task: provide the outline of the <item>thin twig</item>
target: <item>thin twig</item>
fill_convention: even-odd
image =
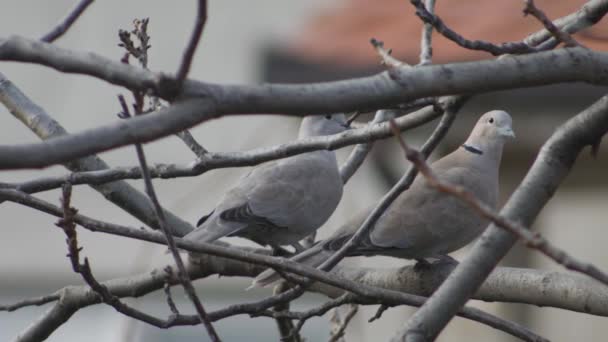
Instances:
[[[209,153],[208,152],[200,143],[198,143],[189,131],[190,130],[184,130],[176,134],[186,145],[199,159],[203,158],[205,154]]]
[[[433,25],[429,23],[424,23],[421,40],[421,46],[420,61],[418,65],[426,65],[431,64],[432,56],[432,37]],[[425,7],[430,14],[434,15],[435,0],[425,0]]]
[[[123,47],[127,52],[121,61],[124,63],[129,64],[129,55],[130,55],[136,58],[144,69],[148,69],[148,51],[151,47],[150,42],[150,37],[147,31],[149,22],[149,18],[145,18],[141,19],[134,19],[133,24],[134,28],[130,31],[119,29],[119,38],[120,42],[117,46]],[[137,39],[138,43],[136,43],[131,39],[131,35],[134,35]]]
[[[476,198],[474,195],[462,187],[449,184],[438,179],[425,160],[425,156],[421,153],[409,147],[402,138],[392,121],[391,122],[391,127],[400,145],[404,151],[406,158],[413,163],[416,168],[426,179],[429,184],[437,189],[460,199],[485,218],[491,221],[497,226],[506,230],[513,234],[522,241],[528,247],[535,249],[567,268],[587,275],[607,285],[608,285],[608,275],[592,264],[579,261],[570,255],[565,251],[553,245],[538,233],[531,231],[519,223],[509,220],[499,215],[490,207]]]
[[[358,298],[357,296],[350,293],[345,293],[338,297],[327,301],[320,305],[305,311],[300,312],[292,311],[283,311],[265,310],[250,315],[254,317],[262,316],[276,318],[287,318],[301,321],[305,321],[313,317],[320,317],[336,307],[351,303],[356,303]],[[299,322],[300,327],[297,329],[301,329],[301,322]]]
[[[32,306],[39,306],[56,301],[60,299],[60,294],[56,293],[53,293],[48,295],[37,297],[25,299],[12,304],[4,305],[0,305],[0,311],[5,311],[10,312],[15,311],[22,308]]]
[[[44,42],[52,43],[68,31],[68,30],[87,8],[88,6],[92,4],[94,0],[81,0],[64,19],[64,20],[55,27],[49,32],[39,39]]]
[[[172,325],[176,316],[172,316],[165,320],[153,316],[129,306],[121,301],[109,291],[107,287],[97,281],[93,274],[87,257],[81,265],[80,260],[80,252],[83,248],[78,246],[76,227],[74,218],[77,213],[76,209],[70,207],[71,191],[71,183],[66,183],[62,190],[62,203],[63,217],[55,224],[59,227],[62,228],[67,237],[66,242],[68,246],[68,255],[73,271],[81,275],[83,279],[91,289],[97,293],[103,302],[111,306],[119,312],[125,315],[158,327],[165,328]]]
[[[358,297],[350,293],[347,292],[338,297],[331,300],[327,301],[321,305],[311,309],[305,312],[300,313],[297,317],[298,321],[294,329],[298,333],[302,328],[307,320],[313,317],[317,316],[321,316],[325,314],[331,310],[348,303],[351,303]]]
[[[564,31],[560,29],[547,17],[543,11],[536,7],[533,0],[525,0],[525,6],[523,10],[524,16],[529,14],[533,16],[540,21],[545,28],[552,34],[557,41],[562,42],[569,47],[582,47],[582,45],[575,40],[571,35]]]
[[[354,317],[358,311],[358,304],[350,304],[349,309],[343,319],[340,320],[338,325],[336,326],[336,330],[332,329],[330,336],[329,342],[333,342],[342,341],[346,329],[348,325]],[[337,313],[338,307],[333,310]]]
[[[277,325],[279,332],[281,342],[301,342],[302,340],[299,332],[300,330],[295,328],[295,327],[290,317],[275,317],[275,321]],[[273,307],[272,312],[288,312],[290,308],[290,302],[284,302],[278,304]],[[285,282],[281,282],[273,289],[273,294],[279,294],[285,292],[288,288],[288,284]]]
[[[166,279],[165,284],[163,288],[166,298],[167,303],[170,310],[174,315],[178,315],[180,314],[174,301],[171,292],[171,281],[174,277],[173,271],[171,267],[172,266],[167,266],[164,270],[166,274]]]
[[[150,38],[148,31],[149,18],[143,19],[137,19],[133,21],[134,28],[131,32],[124,30],[119,30],[119,38],[121,42],[119,46],[123,47],[128,52],[122,60],[127,64],[129,55],[137,58],[143,68],[148,69],[148,51],[152,45],[149,44]],[[144,111],[144,100],[145,94],[141,91],[132,91],[136,103],[134,106],[137,112],[143,112],[147,113],[156,111],[164,107],[159,98],[153,95],[149,96],[150,100],[150,105],[148,109]],[[196,156],[199,160],[208,152],[201,144],[197,142],[190,132],[186,129],[176,134]],[[138,42],[137,44],[131,39],[131,35],[135,36]],[[124,118],[122,113],[119,113],[119,117]]]
[[[380,319],[382,315],[386,310],[390,308],[391,307],[385,304],[381,304],[378,308],[376,312],[368,321],[368,323],[374,322],[376,320]]]
[[[201,321],[204,325],[211,340],[215,342],[219,342],[220,339],[209,319],[202,303],[196,294],[195,290],[190,280],[174,240],[171,230],[166,224],[164,213],[156,195],[149,173],[145,155],[141,144],[135,144],[137,155],[141,166],[146,192],[154,206],[159,225],[167,241],[167,244],[178,269],[178,277],[187,295],[193,304]],[[119,99],[124,115],[131,115],[123,97],[119,95]]]
[[[401,61],[397,59],[392,56],[392,50],[388,48],[388,50],[384,48],[384,43],[381,41],[371,37],[370,42],[378,54],[381,58],[382,64],[386,66],[389,70],[402,67],[411,67],[408,63]]]
[[[207,18],[207,0],[198,0],[198,10],[194,28],[186,48],[183,53],[182,60],[176,75],[176,81],[178,85],[178,89],[180,88],[186,78],[191,66],[193,57],[202,34]]]
[[[366,142],[368,143],[359,144],[354,147],[350,154],[348,158],[340,167],[340,173],[343,183],[346,184],[354,174],[364,161],[366,157],[371,150],[373,146],[374,142]],[[373,119],[367,124],[368,128],[374,125],[388,120],[388,115],[385,110],[378,110],[375,115]]]
[[[491,53],[492,55],[513,54],[523,54],[541,51],[541,49],[529,46],[529,45],[523,42],[509,42],[496,45],[485,41],[477,40],[471,41],[463,37],[448,27],[437,15],[433,14],[427,10],[424,4],[421,0],[409,0],[416,8],[416,14],[423,22],[431,25],[441,34],[450,40],[467,49],[485,51]]]

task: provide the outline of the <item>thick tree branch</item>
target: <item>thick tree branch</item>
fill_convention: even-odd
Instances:
[[[362,297],[378,298],[393,305],[402,304],[419,306],[424,302],[424,298],[393,291],[384,290],[350,281],[289,260],[261,255],[234,248],[228,248],[213,244],[197,243],[176,238],[176,244],[179,248],[200,254],[199,258],[205,258],[207,254],[239,260],[248,263],[254,263],[280,270],[301,275],[354,293]],[[163,244],[166,238],[162,235],[156,232],[116,225],[94,220],[80,214],[73,216],[73,221],[88,229]],[[221,316],[243,313],[251,313],[266,309],[279,303],[296,298],[303,292],[303,287],[297,287],[280,295],[256,302],[244,304],[239,304],[223,309]],[[31,206],[37,209],[62,218],[63,213],[61,209],[45,202],[14,190],[0,190],[0,198],[11,200]],[[521,327],[477,311],[465,308],[462,314],[467,317],[494,326],[513,334],[521,335]],[[194,324],[192,318],[173,322],[173,324]],[[47,331],[48,327],[45,322],[43,326],[35,328]],[[205,270],[211,267],[208,263],[204,262]],[[52,322],[63,324],[57,320],[51,319]],[[258,267],[255,274],[261,271]],[[67,305],[66,310],[73,308]],[[163,275],[163,281],[167,278]],[[225,268],[223,272],[228,272]]]
[[[589,279],[568,274],[529,269],[500,267],[495,269],[473,298],[492,302],[499,301],[503,302],[524,303],[540,306],[548,306],[608,317],[608,293],[603,286]],[[452,265],[441,264],[420,272],[414,270],[412,266],[385,269],[367,268],[337,267],[334,272],[337,276],[346,278],[362,284],[426,296],[431,294],[434,290],[452,271]],[[113,295],[121,298],[128,297],[139,297],[162,288],[167,280],[165,270],[161,267],[142,274],[111,280],[103,283]],[[239,276],[254,277],[265,267],[224,258],[207,255],[202,257],[200,265],[191,265],[189,271],[192,279],[199,279],[215,274],[226,276]],[[46,297],[62,301],[68,309],[77,303],[83,307],[99,303],[97,297],[91,295],[91,290],[83,286],[71,286],[44,297],[2,307],[38,305],[50,302]],[[330,297],[337,298],[344,294],[342,290],[316,283],[309,290],[326,294]],[[176,277],[169,280],[176,284]]]
[[[596,71],[608,62],[608,54],[580,49],[564,49],[533,54],[481,61],[430,66],[423,68],[400,67],[395,69],[398,78],[408,80],[406,88],[392,82],[385,72],[373,76],[349,80],[298,85],[269,84],[263,85],[220,85],[195,81],[186,81],[183,98],[206,97],[213,103],[217,113],[202,112],[196,123],[224,114],[271,113],[284,113],[303,115],[311,113],[344,112],[365,109],[385,108],[420,97],[479,91],[488,91],[563,82],[583,81],[601,84],[606,82],[606,75]],[[144,69],[112,61],[97,55],[63,49],[56,46],[14,36],[0,41],[0,60],[30,62],[49,66],[65,72],[85,74],[125,87],[142,90],[160,90],[162,77]]]
[[[198,96],[204,98],[176,102],[171,107],[148,115],[55,139],[51,144],[30,144],[7,146],[0,146],[0,169],[42,167],[66,160],[138,142],[147,142],[186,129],[206,120],[226,114],[253,113],[288,113],[294,115],[355,110],[378,107],[388,107],[417,98],[458,93],[481,92],[519,87],[534,86],[563,82],[583,81],[595,84],[608,84],[608,53],[573,48],[519,56],[508,56],[500,59],[474,62],[426,66],[422,68],[399,68],[391,70],[391,76],[399,82],[395,82],[385,73],[360,79],[305,85],[264,85],[260,86],[216,85],[190,81],[184,84],[184,96]],[[55,46],[13,37],[0,43],[0,60],[27,60],[54,65],[61,59],[61,70],[87,73],[138,89],[156,88],[155,81],[159,78],[141,69],[91,56],[61,49]],[[80,144],[85,136],[90,138],[88,144]]]
[[[552,196],[573,165],[578,155],[584,147],[596,144],[608,130],[608,96],[604,96],[584,111],[569,120],[558,129],[543,146],[531,169],[505,205],[500,214],[507,219],[516,221],[525,226],[530,226],[542,208]],[[471,251],[448,278],[431,297],[410,319],[397,338],[401,339],[410,328],[422,333],[423,338],[432,339],[441,331],[457,311],[479,287],[501,259],[516,241],[516,236],[497,227],[491,225],[476,243]]]

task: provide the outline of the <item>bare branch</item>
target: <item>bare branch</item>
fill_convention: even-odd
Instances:
[[[107,287],[98,282],[93,275],[88,259],[86,257],[81,265],[80,260],[80,252],[83,248],[78,246],[76,227],[74,220],[77,211],[70,206],[71,190],[71,184],[67,183],[63,188],[62,205],[63,217],[55,224],[63,229],[67,237],[66,242],[68,246],[68,255],[72,268],[74,272],[80,274],[89,287],[96,293],[103,302],[111,306],[119,312],[133,318],[158,327],[167,327],[173,324],[173,321],[178,319],[177,315],[165,320],[160,319],[129,306],[121,301],[109,291]]]
[[[587,81],[599,84],[608,84],[608,77],[598,71],[604,64],[608,65],[608,54],[600,52],[594,52],[586,49],[572,48],[520,56],[510,56],[503,59],[445,65],[432,65],[421,68],[398,69],[398,82],[392,82],[383,74],[364,79],[312,85],[214,86],[207,84],[202,86],[208,96],[197,100],[186,100],[174,103],[170,108],[132,119],[55,139],[52,144],[28,144],[0,146],[0,169],[34,167],[40,167],[137,142],[147,142],[177,132],[224,113],[236,114],[241,111],[273,113],[279,110],[283,113],[313,113],[351,110],[353,105],[360,109],[374,104],[389,108],[392,104],[403,103],[404,99],[445,94],[476,92],[570,81]],[[17,38],[0,43],[0,60],[7,51],[17,51],[20,45],[10,46]],[[69,62],[76,54],[72,52],[62,57],[62,65],[69,69]],[[246,99],[256,98],[255,105]],[[49,45],[44,50],[58,49]],[[113,62],[100,63],[107,67]],[[26,44],[33,47],[39,43]],[[88,143],[82,144],[84,138]]]
[[[123,59],[124,62],[128,64],[128,57],[130,55],[138,59],[143,68],[148,69],[148,51],[151,46],[149,45],[150,37],[147,31],[149,20],[148,18],[133,20],[134,28],[131,32],[124,30],[119,30],[119,37],[121,41],[120,46],[124,47],[127,53]],[[201,146],[194,138],[188,130],[175,133],[198,158],[208,151]],[[141,112],[152,112],[163,108],[159,98],[155,96],[150,96],[150,107],[147,111],[143,109],[144,95],[143,91],[133,91],[133,95],[135,99],[136,103],[135,107]],[[132,34],[138,39],[138,44],[134,43],[131,38]]]
[[[604,96],[582,112],[569,120],[556,131],[543,146],[536,160],[519,187],[515,191],[501,211],[501,216],[509,220],[517,221],[522,225],[530,226],[544,205],[549,200],[571,168],[582,149],[586,146],[595,144],[608,130],[608,96]],[[516,236],[494,225],[490,225],[473,247],[470,253],[456,268],[449,277],[435,292],[424,305],[409,320],[397,336],[404,336],[409,329],[421,330],[427,338],[434,338],[446,325],[456,312],[480,286],[501,259],[516,241]]]
[[[560,82],[586,81],[593,83],[607,83],[595,70],[607,62],[605,54],[584,49],[569,49],[565,51],[558,50],[491,60],[428,66],[424,68],[398,68],[398,74],[411,86],[404,89],[402,85],[390,82],[384,73],[356,79],[310,84],[287,85],[283,84],[243,85],[222,85],[188,80],[184,85],[182,98],[203,97],[209,101],[208,108],[201,106],[199,112],[192,115],[190,124],[182,123],[181,128],[187,128],[205,120],[228,114],[278,114],[303,115],[387,108],[422,97],[449,95],[456,93],[483,92],[518,87],[535,86]],[[91,53],[81,53],[19,37],[14,36],[0,40],[0,60],[27,62],[50,66],[63,72],[85,74],[119,85],[138,90],[152,90],[164,99],[172,100],[163,90],[167,77],[158,75],[143,69],[116,62]],[[172,129],[161,130],[168,134]],[[575,59],[579,64],[572,64]],[[490,79],[486,75],[494,75]]]
[[[0,305],[0,311],[5,311],[10,312],[15,311],[22,308],[32,306],[39,306],[47,304],[56,301],[60,299],[60,294],[56,293],[38,297],[25,299],[17,302],[13,304],[5,305]]]
[[[553,24],[562,31],[569,34],[573,34],[595,24],[603,18],[608,11],[608,0],[592,0],[587,2],[576,12],[553,21]],[[558,41],[552,37],[553,35],[546,29],[544,29],[528,36],[524,41],[528,45],[533,46],[542,45],[541,48],[548,48],[557,45]]]
[[[432,25],[434,28],[446,38],[467,49],[484,51],[493,54],[491,55],[514,54],[524,54],[542,51],[542,49],[532,47],[523,42],[513,42],[503,43],[499,45],[493,44],[489,42],[478,40],[471,41],[463,37],[451,29],[436,15],[427,10],[424,4],[421,0],[409,0],[416,8],[416,15],[426,24]]]
[[[391,307],[389,306],[384,304],[379,306],[376,312],[368,321],[370,323],[376,320],[380,319],[383,313]]]
[[[429,23],[425,23],[423,28],[420,47],[421,50],[420,55],[420,60],[419,65],[426,65],[431,64],[432,54],[432,37],[433,25]],[[424,5],[427,10],[429,14],[434,15],[435,0],[425,0]]]
[[[276,316],[275,319],[279,332],[280,340],[283,342],[303,342],[300,333],[301,326],[299,323],[297,329],[294,325],[292,321],[292,317],[282,317]],[[274,306],[273,310],[268,310],[272,313],[280,314],[289,313],[290,306],[288,301],[283,303],[280,303]],[[288,288],[288,284],[285,282],[280,282],[273,290],[273,294],[276,295],[285,292]]]
[[[171,266],[168,266],[163,269],[166,273],[166,279],[165,284],[163,288],[165,295],[168,307],[169,307],[171,312],[175,315],[179,315],[180,314],[174,301],[172,297],[171,290],[171,281],[174,277],[173,271]]]
[[[543,11],[536,7],[533,0],[525,0],[525,6],[523,11],[524,15],[531,15],[538,19],[549,32],[554,36],[557,41],[563,42],[566,46],[571,47],[584,47],[575,40],[566,32],[560,29],[550,20],[548,18]]]
[[[208,152],[201,144],[197,142],[190,132],[188,130],[184,130],[177,133],[176,134],[186,145],[199,159],[203,158],[206,153],[208,153]]]
[[[94,0],[80,0],[74,9],[68,14],[65,19],[49,32],[39,39],[50,44],[59,38],[69,30],[69,29],[88,7],[88,6],[92,4]]]
[[[176,79],[179,89],[181,85],[186,78],[191,66],[192,60],[203,31],[203,29],[207,19],[207,0],[198,0],[198,8],[197,15],[194,28],[187,46],[184,52],[181,63],[176,75]]]
[[[345,315],[344,318],[340,319],[338,313],[338,308],[333,309],[332,312],[335,313],[337,319],[332,320],[333,325],[332,323],[332,330],[331,330],[329,342],[333,342],[344,341],[343,337],[347,326],[358,311],[358,305],[354,304],[350,304],[349,309]]]
[[[411,67],[410,65],[397,59],[392,56],[392,49],[385,50],[383,42],[374,38],[371,38],[370,42],[380,57],[383,65],[385,65],[389,70],[402,67]]]
[[[219,342],[220,339],[212,324],[202,303],[198,297],[192,284],[174,240],[172,231],[167,225],[163,210],[160,204],[151,179],[149,173],[146,158],[141,144],[135,144],[138,159],[140,163],[146,192],[154,206],[158,223],[163,233],[170,251],[176,264],[178,271],[178,277],[187,295],[193,304],[200,320],[204,325],[211,340],[215,342]],[[129,110],[123,97],[119,96],[120,101],[123,108],[123,113],[128,115]],[[136,113],[136,115],[141,115],[141,113]]]

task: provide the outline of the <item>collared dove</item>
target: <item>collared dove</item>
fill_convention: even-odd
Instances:
[[[343,184],[339,171],[335,153],[327,150],[319,150],[298,155],[259,165],[239,180],[237,184],[222,197],[214,211],[199,220],[195,229],[183,238],[194,241],[211,242],[226,236],[235,236],[247,238],[261,245],[268,245],[276,249],[283,245],[291,245],[299,251],[303,249],[298,242],[318,229],[332,214],[340,201],[343,190]],[[303,119],[299,132],[298,138],[335,134],[348,129],[344,113],[324,116],[309,116]]]
[[[427,258],[446,258],[447,254],[461,248],[479,236],[489,222],[459,199],[439,191],[428,185],[423,176],[418,176],[409,189],[401,194],[382,215],[371,232],[355,250],[347,256],[365,256],[382,255],[423,261]],[[499,167],[504,144],[507,138],[514,138],[511,116],[505,111],[494,110],[482,115],[465,143],[456,150],[431,164],[431,168],[439,179],[450,184],[462,186],[486,204],[496,208],[498,197],[498,185]],[[300,262],[316,267],[347,242],[361,225],[371,210],[361,213],[348,223],[339,228],[331,237],[318,243],[309,249],[293,257],[292,260]],[[268,269],[254,280],[252,286],[266,286],[279,279],[279,275]]]

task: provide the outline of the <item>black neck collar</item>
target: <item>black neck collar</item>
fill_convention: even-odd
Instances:
[[[483,153],[484,152],[472,146],[465,144],[463,144],[462,147],[467,151],[471,153],[478,154],[478,155],[482,155]]]

